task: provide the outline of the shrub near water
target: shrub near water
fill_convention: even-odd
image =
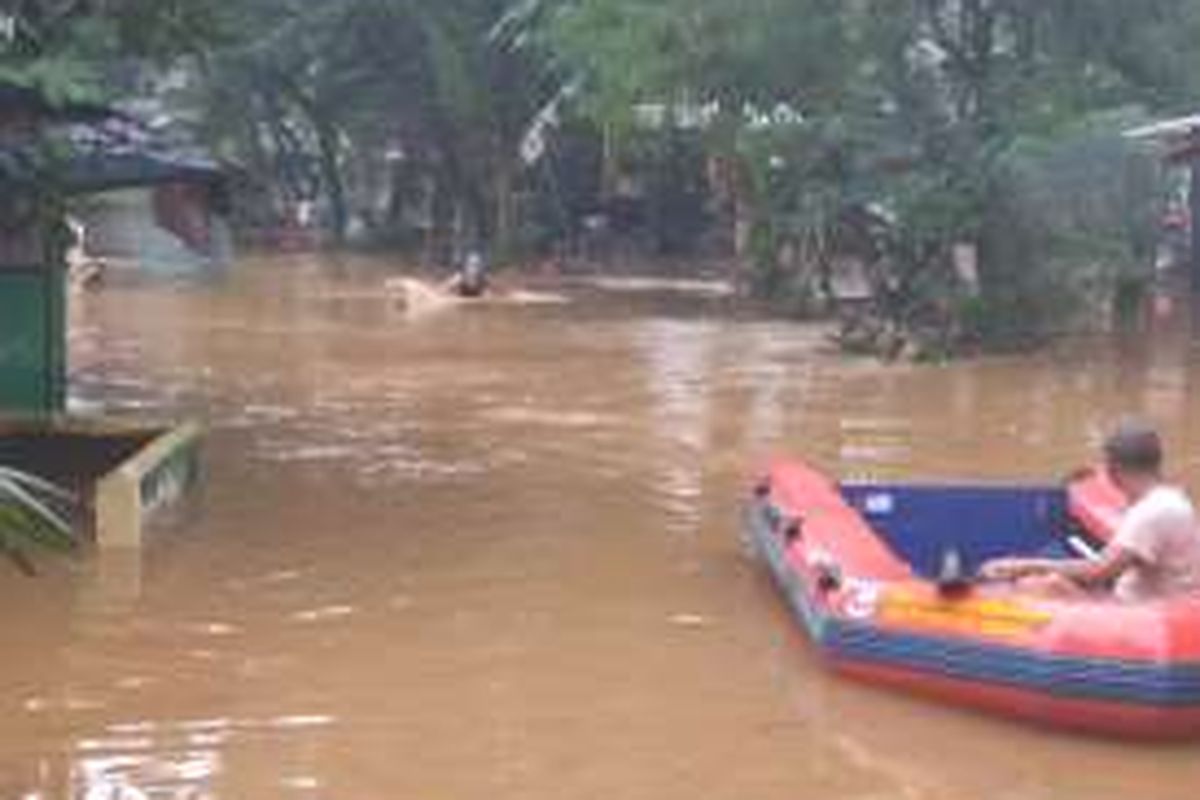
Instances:
[[[1158,165],[1148,154],[1137,151],[1115,133],[1124,127],[1121,119],[1104,118],[1090,129],[1058,139],[1019,143],[1002,167],[998,193],[985,218],[984,246],[990,248],[980,300],[967,310],[966,327],[980,342],[1004,345],[1022,339],[1034,341],[1069,330],[1096,328],[1109,323],[1112,311],[1127,292],[1144,293],[1153,281],[1157,229],[1164,198]]]
[[[1090,128],[1051,139],[1022,140],[983,168],[979,182],[920,186],[892,205],[898,209],[879,246],[880,258],[875,267],[876,299],[870,312],[877,318],[874,329],[890,331],[869,349],[890,355],[902,352],[920,358],[1029,349],[1063,333],[1107,327],[1124,308],[1134,310],[1155,279],[1156,220],[1160,218],[1166,184],[1155,161],[1113,133],[1122,129],[1122,121],[1107,119],[1095,125],[1105,132],[1097,134]],[[974,245],[978,256],[978,280],[968,285],[954,266],[954,247],[962,241]]]

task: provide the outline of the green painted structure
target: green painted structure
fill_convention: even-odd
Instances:
[[[101,119],[111,112],[92,105],[54,104],[36,90],[0,80],[0,415],[43,415],[64,409],[67,366],[66,273],[62,250],[50,241],[53,221],[48,219],[39,195],[45,179],[40,168],[40,144],[47,126],[53,123]]]
[[[43,267],[20,267],[0,266],[0,412],[41,414],[61,410],[65,403],[66,357],[65,286],[63,270]]]

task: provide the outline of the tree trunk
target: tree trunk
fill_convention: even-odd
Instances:
[[[1190,173],[1189,199],[1190,221],[1190,278],[1189,285],[1193,297],[1200,298],[1200,160],[1192,160],[1189,165]]]
[[[430,228],[427,243],[427,260],[436,265],[445,266],[453,263],[455,205],[444,169],[439,169],[432,174],[432,188],[430,202]]]
[[[348,212],[345,188],[338,151],[337,132],[327,120],[312,118],[318,145],[322,179],[330,206],[330,230],[337,245],[345,242],[348,222]]]
[[[307,121],[316,137],[321,180],[330,208],[330,230],[336,244],[344,243],[348,222],[348,212],[345,187],[338,150],[338,129],[330,114],[325,113],[321,103],[315,98],[310,96],[291,76],[281,77],[281,84]]]
[[[512,169],[505,163],[497,168],[493,183],[493,193],[494,221],[492,243],[493,256],[496,261],[505,261],[513,256],[516,244],[517,212],[514,194],[514,177]]]

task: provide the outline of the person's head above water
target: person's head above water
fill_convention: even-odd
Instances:
[[[472,250],[466,255],[456,276],[456,291],[461,295],[467,297],[476,297],[481,295],[486,291],[488,281],[486,264],[481,254],[477,251]]]
[[[465,273],[473,275],[482,275],[485,270],[485,264],[482,255],[477,251],[470,251],[467,255],[464,261],[463,270]]]
[[[1121,421],[1105,441],[1103,448],[1106,465],[1112,477],[1125,489],[1131,481],[1155,480],[1160,476],[1163,462],[1163,450],[1161,440],[1156,430],[1146,422],[1134,418]]]

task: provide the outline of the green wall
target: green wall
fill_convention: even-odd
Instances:
[[[63,271],[59,269],[17,269],[0,266],[0,412],[41,413],[61,410],[65,402],[66,358],[65,285]]]

